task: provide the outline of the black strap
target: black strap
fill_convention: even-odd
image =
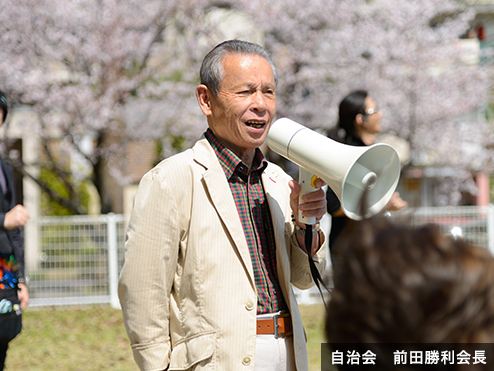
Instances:
[[[331,294],[329,289],[325,285],[321,276],[314,262],[311,254],[312,242],[312,225],[306,223],[305,238],[305,244],[308,255],[308,258],[311,275],[319,291],[325,307],[327,312],[328,310],[327,306],[322,292],[321,285],[325,288],[328,293]]]

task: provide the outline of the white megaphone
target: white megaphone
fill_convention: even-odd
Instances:
[[[361,147],[342,144],[297,123],[287,118],[281,118],[273,123],[268,133],[267,142],[270,149],[300,166],[299,182],[302,188],[300,196],[316,190],[313,183],[318,177],[324,180],[339,198],[343,211],[349,218],[357,220],[374,215],[381,211],[391,198],[398,184],[401,168],[398,154],[392,147],[386,144],[376,144],[366,147]],[[362,213],[360,202],[365,189],[368,193],[366,211]],[[306,218],[299,214],[299,220],[307,224],[315,224],[315,218]]]

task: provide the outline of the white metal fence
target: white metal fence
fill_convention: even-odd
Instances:
[[[37,220],[38,236],[39,243],[38,248],[34,250],[37,254],[37,263],[34,267],[26,268],[26,275],[29,279],[30,305],[35,306],[66,305],[101,303],[109,303],[115,307],[119,307],[117,292],[118,275],[123,263],[123,250],[125,238],[126,220],[123,215],[109,214],[98,216],[50,217],[42,217]],[[33,260],[32,257],[26,256],[26,260]],[[27,249],[26,254],[31,251]]]
[[[428,223],[434,223],[440,225],[445,233],[450,233],[458,237],[462,237],[469,241],[473,244],[487,249],[494,254],[494,204],[489,206],[479,207],[472,206],[464,207],[426,208],[422,208],[407,210],[400,214],[406,219],[409,218],[410,222],[415,225],[420,225]]]
[[[26,255],[34,254],[38,256],[26,256],[26,260],[33,262],[26,267],[26,274],[29,280],[30,294],[30,305],[35,306],[70,305],[101,303],[108,303],[117,308],[119,307],[117,292],[118,275],[123,263],[123,252],[127,219],[122,215],[109,214],[99,216],[43,217],[29,223],[37,223],[38,245],[35,249],[26,250]],[[445,232],[461,235],[475,244],[494,252],[494,205],[484,207],[458,207],[410,209],[400,214],[415,225],[430,223],[436,223],[442,226]],[[319,299],[317,288],[304,293],[297,291],[300,303],[313,303]]]

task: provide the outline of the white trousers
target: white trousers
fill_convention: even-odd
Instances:
[[[256,335],[256,349],[254,365],[254,371],[296,371],[294,360],[293,336],[281,337],[276,339],[274,335]],[[263,314],[257,317],[260,318],[266,318]]]

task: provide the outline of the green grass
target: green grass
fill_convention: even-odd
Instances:
[[[28,309],[23,315],[23,329],[20,335],[10,343],[6,362],[7,370],[34,370],[38,371],[59,370],[69,371],[84,370],[113,370],[118,371],[137,370],[132,358],[129,342],[124,329],[120,311],[106,306],[93,306],[85,308],[67,308],[63,307],[39,309]]]
[[[29,308],[23,315],[23,331],[10,344],[6,364],[6,371],[13,370],[23,370],[50,371],[54,370],[75,371],[109,370],[114,371],[134,371],[138,370],[133,360],[129,342],[124,328],[120,311],[106,306],[91,306],[82,308],[55,307],[51,308]],[[320,371],[320,343],[324,342],[323,325],[325,310],[323,304],[310,306],[300,306],[301,311],[308,338],[309,371]]]
[[[323,331],[324,327],[325,311],[324,304],[319,305],[299,306],[307,336],[307,346],[309,362],[309,371],[321,371],[321,343],[325,342],[324,332]]]

